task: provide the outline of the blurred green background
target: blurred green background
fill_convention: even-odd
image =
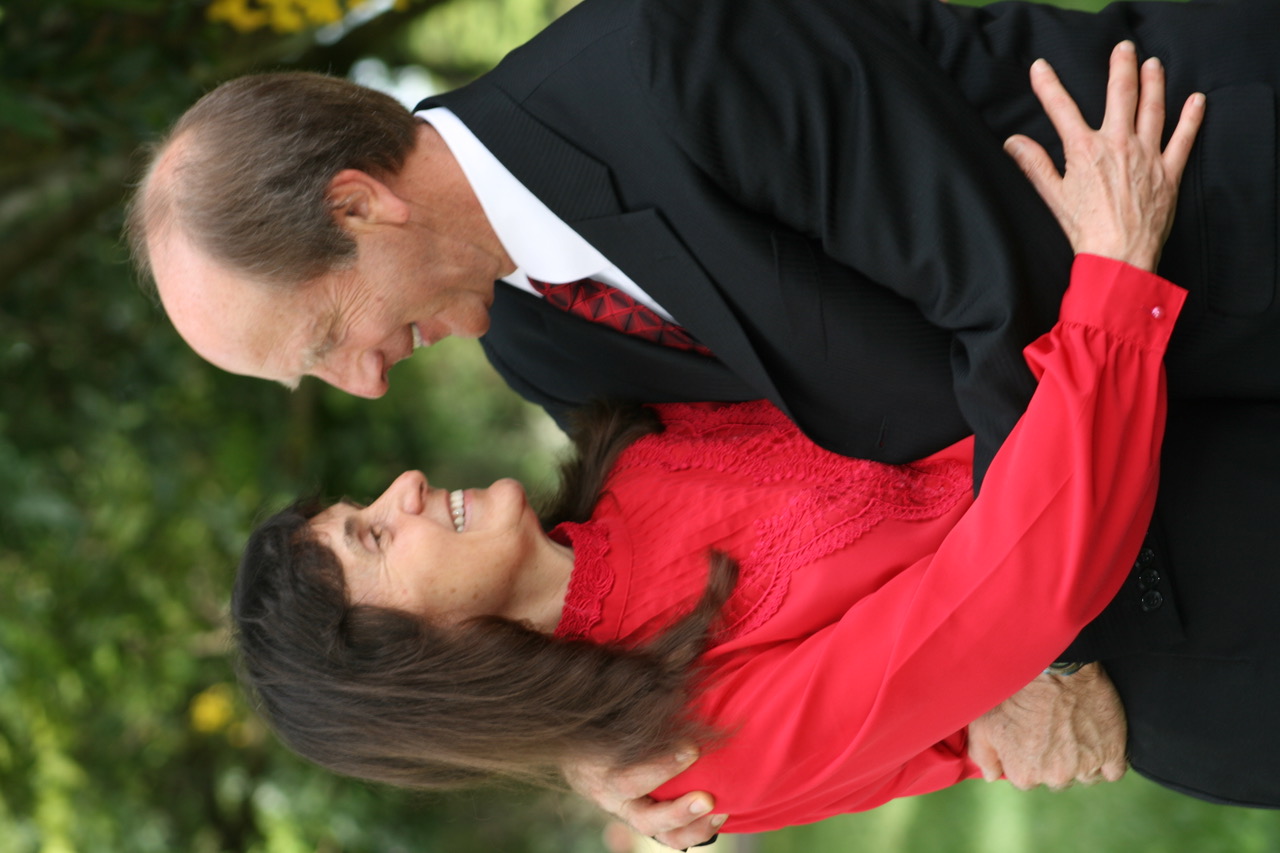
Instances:
[[[298,392],[221,373],[198,361],[135,282],[119,237],[122,204],[139,149],[212,84],[251,70],[309,68],[350,75],[420,97],[428,84],[448,88],[479,73],[570,5],[573,0],[403,0],[375,8],[352,0],[80,0],[0,1],[0,495],[0,853],[308,851],[602,851],[602,821],[590,808],[560,795],[523,791],[480,792],[447,797],[406,794],[341,780],[304,765],[276,745],[234,687],[224,607],[239,547],[254,520],[302,491],[370,498],[404,468],[420,467],[449,488],[516,473],[538,491],[562,442],[550,421],[509,394],[485,364],[474,342],[447,342],[397,368],[391,395],[361,402],[308,380]],[[737,851],[1263,851],[1280,849],[1280,816],[1207,806],[1131,778],[1120,784],[1053,794],[974,783],[871,813],[720,845]]]

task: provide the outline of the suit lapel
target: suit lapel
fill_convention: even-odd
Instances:
[[[495,86],[482,79],[455,91],[426,100],[417,109],[443,106],[452,110],[502,164],[527,188],[566,222],[622,213],[607,167],[584,154],[531,116]]]
[[[721,361],[658,345],[616,331],[548,306],[545,301],[499,282],[491,312],[492,327],[481,341],[490,360],[511,387],[527,398],[545,406],[559,419],[567,410],[594,399],[611,398],[648,402],[722,400],[733,401],[754,399],[758,394]]]
[[[419,109],[442,105],[452,110],[525,187],[655,299],[748,385],[759,398],[767,397],[785,409],[783,400],[733,311],[695,257],[655,209],[626,211],[617,195],[608,167],[587,155],[519,107],[497,87],[483,80],[424,102]]]
[[[713,282],[656,210],[648,209],[619,215],[568,223],[581,235],[626,273],[670,312],[687,330],[708,347],[762,397],[770,398],[782,407],[782,400],[745,331]]]

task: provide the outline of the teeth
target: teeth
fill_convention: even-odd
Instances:
[[[455,490],[450,492],[449,497],[450,510],[452,519],[456,532],[462,533],[466,521],[465,512],[464,493],[460,490]]]
[[[415,323],[410,326],[412,332],[413,344],[414,348],[421,348],[428,345],[422,336],[418,327]]]

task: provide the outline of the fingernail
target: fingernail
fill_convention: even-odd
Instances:
[[[729,815],[726,814],[722,815],[716,815],[711,818],[711,825],[713,829],[719,829],[728,819]]]
[[[1118,49],[1127,52],[1135,52],[1136,50],[1134,43],[1130,40],[1124,40],[1117,45]]]
[[[1146,62],[1147,65],[1153,68],[1159,68],[1163,65],[1158,57],[1152,56],[1147,59]]]
[[[693,763],[698,757],[697,753],[694,751],[685,750],[678,753],[675,757],[677,764],[683,766]]]
[[[1047,61],[1043,58],[1037,58],[1032,64],[1030,69],[1034,72],[1041,72],[1048,69],[1049,65]]]
[[[1194,93],[1191,98],[1195,106],[1203,106],[1206,101],[1206,96],[1202,93]]]
[[[711,809],[711,804],[705,800],[701,799],[696,799],[688,805],[690,814],[698,816],[708,813]]]
[[[1021,147],[1021,141],[1015,137],[1011,137],[1006,139],[1003,146],[1007,153],[1013,154],[1016,153]]]

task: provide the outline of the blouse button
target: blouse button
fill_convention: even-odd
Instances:
[[[1150,309],[1150,316],[1154,319],[1158,320],[1162,318],[1165,312],[1162,306],[1156,306]]]

